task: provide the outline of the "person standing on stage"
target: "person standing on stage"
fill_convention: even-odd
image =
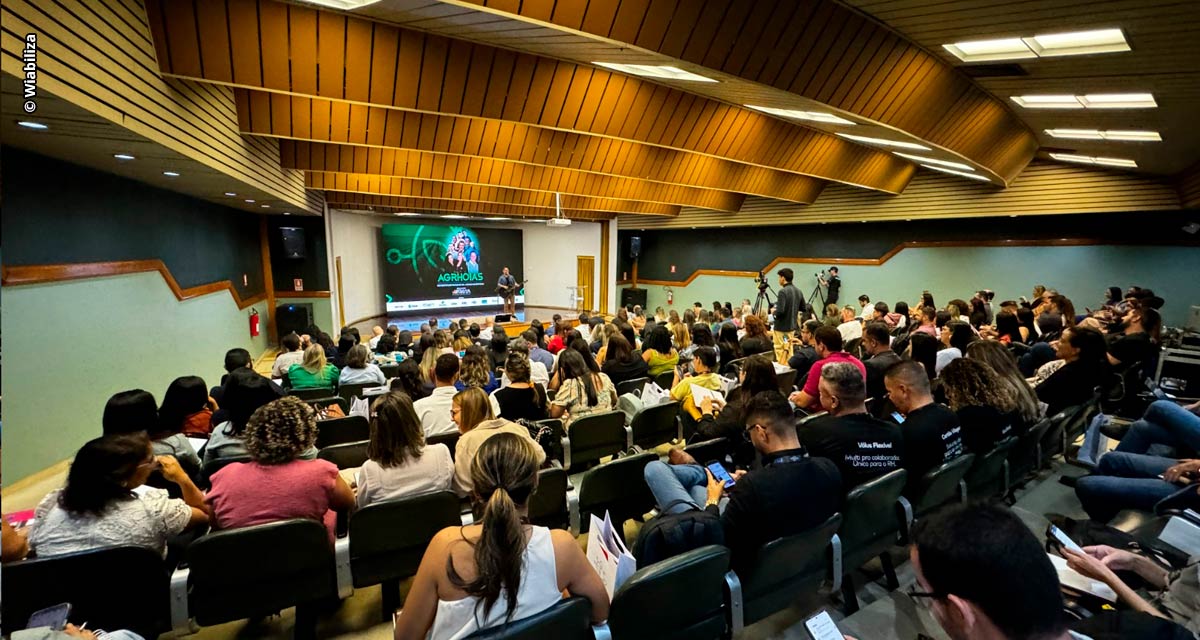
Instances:
[[[515,278],[510,273],[508,267],[504,267],[501,275],[498,281],[498,287],[504,287],[506,288],[502,296],[504,300],[504,314],[515,314],[515,304],[516,282]]]

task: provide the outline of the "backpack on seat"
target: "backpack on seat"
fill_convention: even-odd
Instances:
[[[673,514],[667,512],[683,500],[677,500],[668,505],[662,512],[644,525],[639,534],[631,551],[637,561],[638,568],[645,567],[706,545],[725,545],[723,526],[719,518],[705,510],[693,508],[685,512]]]

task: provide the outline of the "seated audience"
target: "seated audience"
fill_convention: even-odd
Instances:
[[[246,426],[255,411],[281,397],[283,392],[276,385],[256,374],[238,372],[232,376],[227,386],[226,408],[228,420],[217,425],[204,449],[203,466],[207,469],[213,466],[231,461],[242,461],[250,455],[245,444],[244,435]],[[314,459],[318,456],[315,446],[301,454],[301,459]]]
[[[557,355],[565,348],[569,341],[570,336],[567,334],[574,332],[569,323],[565,321],[561,321],[546,346],[546,350],[553,355]]]
[[[848,362],[831,362],[818,371],[820,403],[828,415],[813,420],[797,428],[800,441],[811,456],[827,458],[837,466],[846,490],[902,467],[904,445],[900,427],[893,423],[881,421],[867,414],[865,407],[865,385],[862,372]]]
[[[774,352],[773,340],[767,332],[765,321],[759,315],[749,315],[744,318],[745,334],[740,341],[740,346],[743,358],[761,353]]]
[[[487,353],[489,360],[490,369],[494,370],[502,366],[507,356],[509,341],[508,337],[503,328],[498,326],[494,328],[494,333],[488,343],[489,347]]]
[[[562,321],[562,315],[555,313],[552,317],[551,321],[546,328],[545,335],[553,336],[560,328]],[[545,337],[540,335],[539,337]]]
[[[1023,344],[1024,340],[1022,336],[1016,314],[1006,310],[1001,310],[996,316],[996,326],[994,330],[984,327],[982,331],[983,334],[993,336],[1003,345]]]
[[[169,386],[164,396],[162,405],[159,410],[159,428],[152,438],[159,439],[168,433],[180,434],[180,439],[186,440],[183,436],[207,438],[212,429],[212,419],[218,408],[216,401],[209,395],[207,387],[203,379],[196,376],[184,376],[174,380]],[[175,455],[173,451],[162,450],[155,453]]]
[[[514,350],[509,353],[504,365],[505,377],[510,381],[508,385],[494,391],[493,396],[500,406],[499,417],[513,421],[523,419],[533,421],[546,419],[548,399],[542,387],[531,382],[530,361],[521,351]]]
[[[640,335],[643,328],[647,321],[644,311],[640,305],[635,305],[629,321],[635,332]]]
[[[208,394],[214,401],[217,405],[221,405],[224,386],[230,374],[237,370],[242,368],[253,369],[253,360],[247,350],[243,348],[233,348],[226,352],[224,360],[224,368],[226,372],[221,378],[219,386],[215,386],[210,389]],[[213,425],[220,421],[214,419]]]
[[[670,392],[670,399],[680,402],[680,416],[687,415],[693,422],[700,419],[700,411],[694,401],[692,390],[693,385],[707,389],[720,391],[721,387],[721,378],[716,374],[717,356],[716,350],[711,347],[700,347],[694,351],[690,367],[692,372],[681,376],[678,368],[675,373],[674,383]]]
[[[166,555],[167,539],[190,528],[207,524],[209,517],[202,494],[172,456],[155,456],[149,440],[143,432],[103,436],[89,441],[78,451],[68,472],[65,486],[48,494],[36,507],[28,538],[29,550],[40,558],[119,545],[133,545],[145,547]],[[150,474],[159,469],[165,478],[179,486],[183,499],[169,499],[167,490],[143,486]]]
[[[643,339],[641,358],[648,364],[648,375],[653,378],[673,370],[679,361],[679,355],[671,343],[671,335],[666,326],[657,324]]]
[[[367,345],[369,349],[374,350],[385,333],[383,328],[377,325],[372,327],[372,337],[368,339]]]
[[[913,328],[910,333],[924,333],[934,338],[938,337],[940,332],[936,323],[937,315],[937,310],[931,306],[924,306],[920,308],[920,318],[919,325]]]
[[[521,336],[529,344],[529,357],[531,361],[541,363],[545,368],[547,372],[553,368],[554,364],[554,355],[540,346],[540,339],[538,335],[533,329],[524,331]]]
[[[482,514],[478,524],[448,527],[437,534],[427,547],[403,610],[395,620],[395,640],[444,640],[467,637],[478,630],[494,627],[534,615],[561,601],[564,592],[589,599],[592,623],[600,623],[608,617],[609,597],[603,584],[570,532],[525,524],[528,500],[537,486],[539,461],[528,439],[502,434],[483,442],[469,470],[471,483],[475,488],[472,497]]]
[[[799,338],[791,338],[792,354],[788,360],[788,366],[798,372],[807,372],[818,359],[815,347],[815,332],[822,325],[818,320],[810,319],[801,324],[798,331]]]
[[[530,441],[536,450],[539,465],[545,461],[545,454],[540,445],[532,441],[528,429],[514,422],[496,416],[493,403],[479,388],[469,388],[456,394],[452,402],[452,417],[461,435],[457,443],[454,457],[455,463],[454,489],[460,497],[467,497],[473,489],[471,471],[471,467],[478,449],[483,442],[502,433],[511,433]]]
[[[1038,332],[1032,310],[1026,307],[1019,307],[1016,312],[1017,320],[1021,337],[1021,342],[1025,344],[1030,344],[1037,338]]]
[[[313,388],[335,388],[339,375],[338,368],[327,361],[325,351],[318,345],[314,345],[305,350],[303,363],[290,366],[287,374],[292,388],[296,389]]]
[[[252,461],[230,463],[210,477],[212,487],[207,495],[216,529],[231,529],[295,518],[305,518],[325,523],[332,541],[335,533],[336,511],[349,511],[355,504],[354,494],[338,473],[337,467],[326,460],[303,460],[302,455],[314,446],[318,431],[315,411],[300,399],[288,396],[261,407],[252,415],[244,431],[244,440]]]
[[[893,365],[901,361],[900,357],[893,351],[890,345],[890,333],[886,324],[878,321],[874,321],[867,324],[863,331],[862,345],[865,353],[869,356],[863,363],[866,370],[866,386],[868,398],[883,398],[886,394],[884,383],[884,372]]]
[[[672,328],[672,343],[675,349],[679,351],[681,358],[685,359],[690,357],[693,350],[689,325],[681,322]]]
[[[969,323],[951,320],[942,327],[940,334],[940,338],[943,348],[937,352],[935,363],[935,372],[939,374],[952,361],[962,357],[968,345],[977,338],[974,333]]]
[[[1162,325],[1161,317],[1157,310],[1147,307],[1140,307],[1129,313],[1129,319],[1122,332],[1113,337],[1108,343],[1108,360],[1111,365],[1121,370],[1140,364],[1144,365],[1153,359],[1158,350],[1159,333]]]
[[[726,370],[731,362],[743,356],[740,346],[737,333],[739,328],[732,322],[725,322],[720,327],[717,336],[717,343],[722,371]]]
[[[413,357],[420,359],[419,366],[422,382],[427,391],[431,391],[435,383],[434,370],[437,360],[441,354],[436,345],[436,339],[431,335],[424,335],[419,339],[417,351],[422,355]]]
[[[141,389],[134,389],[115,393],[106,403],[102,418],[102,431],[104,435],[111,435],[153,431],[158,428],[158,409],[153,394]]]
[[[886,315],[885,320],[891,329],[900,329],[907,330],[909,323],[910,309],[908,303],[904,301],[898,301],[895,305],[894,311]]]
[[[386,378],[379,366],[369,360],[370,353],[366,345],[356,344],[348,352],[345,359],[345,366],[339,373],[339,384],[369,384],[382,385],[386,383]]]
[[[532,383],[541,385],[543,389],[548,388],[550,377],[548,370],[541,362],[535,361],[529,358],[531,344],[522,337],[514,340],[509,343],[509,353],[518,353],[527,359],[529,367],[529,378]],[[501,377],[501,388],[507,386],[511,381],[506,372]]]
[[[712,331],[708,324],[702,323],[696,323],[693,327],[691,336],[692,340],[691,351],[680,356],[689,356],[701,347],[705,347],[712,348],[717,358],[718,366],[721,362],[720,355]]]
[[[580,312],[578,319],[578,323],[575,328],[575,332],[586,342],[591,342],[591,316],[586,312]]]
[[[916,580],[910,597],[929,606],[935,619],[952,640],[1086,640],[1067,631],[1058,575],[1040,542],[1019,518],[1009,510],[982,502],[950,506],[918,521],[913,527],[910,557]]]
[[[359,509],[375,502],[409,497],[425,493],[451,490],[454,472],[454,464],[449,450],[445,444],[427,445],[411,399],[405,394],[393,391],[378,397],[373,403],[366,463],[361,466],[356,476],[356,502]]]
[[[822,322],[823,326],[827,326],[836,329],[842,322],[840,307],[835,303],[828,303],[825,307],[824,318],[823,316]]]
[[[396,377],[391,380],[391,391],[400,391],[408,395],[414,402],[428,396],[428,391],[422,381],[419,365],[414,359],[405,359],[398,364]]]
[[[746,360],[739,373],[739,385],[724,401],[715,403],[707,397],[699,407],[701,415],[697,425],[695,439],[699,441],[715,438],[726,438],[733,449],[733,459],[738,466],[749,467],[754,457],[754,452],[742,436],[745,429],[745,411],[752,398],[759,393],[779,390],[778,380],[772,362],[761,358]]]
[[[802,390],[790,393],[789,399],[797,408],[812,412],[820,411],[822,404],[819,395],[819,381],[823,367],[828,364],[839,363],[849,363],[859,370],[865,385],[866,369],[864,364],[856,358],[842,351],[842,341],[840,331],[829,327],[820,327],[814,337],[816,354],[820,358],[810,367]]]
[[[462,358],[458,379],[455,385],[456,389],[460,390],[470,387],[479,387],[487,394],[499,388],[500,383],[493,373],[491,366],[490,355],[481,348],[473,345],[467,349],[465,354]]]
[[[574,349],[567,349],[560,354],[557,370],[551,384],[558,382],[558,390],[550,406],[549,414],[551,418],[564,418],[564,427],[568,428],[572,423],[585,416],[615,410],[618,400],[615,387],[607,375],[598,371],[592,371],[584,360],[584,356]]]
[[[842,500],[842,486],[837,467],[826,458],[808,456],[798,440],[791,408],[781,393],[773,390],[755,394],[744,407],[744,433],[763,458],[763,467],[754,471],[737,470],[732,474],[736,484],[728,490],[701,465],[709,461],[696,461],[681,450],[672,450],[671,465],[654,459],[645,466],[644,476],[661,513],[679,513],[702,508],[721,517],[726,545],[731,551],[734,570],[741,570],[752,563],[757,552],[764,544],[781,537],[802,532],[819,525],[840,508]],[[723,503],[722,498],[726,493],[729,500]]]
[[[281,353],[277,355],[272,367],[271,377],[276,379],[285,378],[291,366],[302,363],[304,359],[304,352],[301,346],[301,338],[293,332],[280,338],[281,348]]]
[[[915,332],[909,336],[909,343],[904,356],[922,364],[928,376],[931,381],[936,377],[936,360],[938,349],[941,345],[939,339],[922,332]]]
[[[1016,397],[1011,387],[1003,383],[998,375],[990,365],[980,360],[961,358],[950,363],[939,377],[950,408],[955,411],[962,426],[962,438],[968,452],[981,456],[991,451],[998,442],[1018,433],[1013,424],[1021,422],[1018,414]]]
[[[1048,405],[1047,415],[1053,416],[1065,408],[1081,404],[1092,398],[1097,387],[1108,382],[1110,371],[1105,343],[1102,335],[1096,330],[1084,327],[1074,327],[1064,331],[1062,337],[1057,343],[1056,355],[1065,362],[1061,367],[1035,388],[1039,399]]]
[[[639,354],[635,354],[631,345],[625,337],[618,334],[609,339],[606,356],[601,369],[612,381],[616,385],[622,382],[642,378],[649,376],[649,365]]]
[[[908,487],[916,488],[924,474],[964,454],[961,429],[958,417],[953,411],[945,406],[934,402],[929,381],[923,366],[911,360],[905,360],[894,364],[884,372],[884,381],[888,397],[895,409],[903,418],[900,422],[905,454],[903,460],[904,467],[908,473]]]
[[[987,362],[998,376],[1001,383],[1010,388],[1017,403],[1017,420],[1013,426],[1017,434],[1022,433],[1042,418],[1042,412],[1040,403],[1033,389],[1018,370],[1016,360],[1010,351],[1001,342],[985,340],[976,340],[969,345],[965,354],[965,358]]]
[[[451,417],[452,400],[458,391],[456,384],[461,363],[456,355],[444,354],[436,357],[436,365],[433,371],[434,389],[428,396],[414,402],[414,408],[421,422],[425,437],[452,433],[457,429]]]
[[[347,333],[342,333],[339,337],[336,347],[336,354],[329,360],[332,364],[340,369],[345,366],[346,355],[357,343],[353,334]]]
[[[607,345],[610,338],[614,335],[620,335],[619,320],[614,320],[614,322],[605,324],[597,331],[593,331],[593,341],[589,346],[598,364],[603,364],[607,353]]]
[[[1116,450],[1128,453],[1147,453],[1152,445],[1162,445],[1178,450],[1193,452],[1200,452],[1200,400],[1184,407],[1170,400],[1159,400],[1150,404],[1140,419],[1133,422],[1129,430],[1117,445]]]
[[[837,329],[841,335],[844,344],[852,340],[861,338],[863,326],[861,320],[856,314],[855,310],[851,306],[847,305],[842,309],[841,322],[837,327]]]
[[[468,332],[464,331],[455,332],[452,344],[452,348],[456,353],[463,354],[468,349],[477,344],[471,338]]]

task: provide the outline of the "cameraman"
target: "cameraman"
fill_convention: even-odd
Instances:
[[[794,272],[789,268],[783,268],[778,272],[780,289],[777,295],[773,328],[774,348],[777,361],[786,365],[791,354],[790,334],[796,330],[798,314],[804,310],[804,299],[801,293],[793,284]]]
[[[828,288],[825,304],[836,304],[838,300],[840,287],[839,269],[835,266],[831,266],[828,270],[829,274],[828,278],[824,278],[823,274],[818,276],[819,283]]]

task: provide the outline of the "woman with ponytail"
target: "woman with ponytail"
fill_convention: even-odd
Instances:
[[[562,591],[591,600],[593,624],[606,620],[610,601],[602,582],[570,533],[527,524],[527,502],[537,485],[538,456],[531,440],[503,432],[481,444],[470,467],[474,488],[472,497],[483,514],[479,524],[442,529],[434,538],[425,553],[402,612],[396,619],[395,640],[417,639],[444,640],[463,638],[478,630],[503,625],[543,611],[562,599]]]

